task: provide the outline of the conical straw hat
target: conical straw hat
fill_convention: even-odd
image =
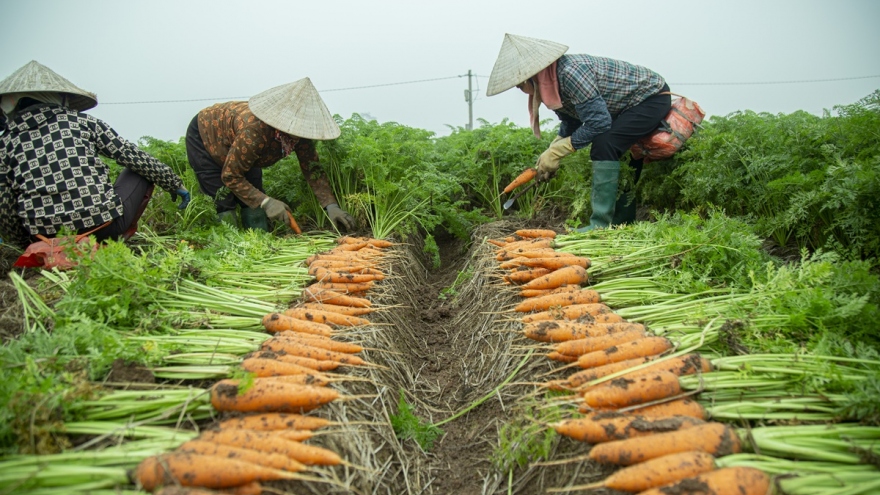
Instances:
[[[97,106],[97,96],[93,93],[83,90],[45,66],[35,61],[32,61],[19,69],[0,83],[0,94],[35,92],[50,92],[65,93],[68,97],[68,107],[75,110],[84,111]]]
[[[309,78],[304,78],[292,83],[275,87],[260,93],[250,98],[248,102],[249,107],[256,117],[272,127],[286,133],[296,136],[310,139],[323,140],[335,139],[340,135],[341,131]]]
[[[499,54],[490,76],[486,94],[492,96],[507,90],[521,83],[547,67],[561,56],[568,50],[568,46],[548,41],[509,34],[505,35]]]

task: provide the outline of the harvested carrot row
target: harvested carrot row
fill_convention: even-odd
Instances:
[[[295,414],[281,413],[261,413],[242,416],[221,421],[217,426],[222,429],[246,429],[262,431],[281,430],[286,429],[313,430],[322,428],[334,424],[334,423],[326,419],[318,417]]]
[[[624,322],[623,318],[616,314],[606,305],[602,303],[591,303],[589,304],[575,304],[559,308],[552,308],[546,311],[526,315],[521,318],[522,323],[529,323],[550,320],[576,320],[583,319],[589,321],[600,323]]]
[[[599,293],[593,290],[581,290],[573,292],[565,292],[537,297],[531,298],[518,304],[513,310],[517,312],[521,312],[544,311],[554,307],[562,307],[577,304],[590,304],[599,303],[601,300]]]
[[[536,322],[528,323],[523,327],[523,332],[526,337],[541,342],[562,342],[590,337],[594,337],[624,331],[637,329],[645,332],[646,328],[642,324],[627,322],[597,323],[586,323],[564,320],[544,320]]]
[[[155,492],[155,495],[261,495],[263,492],[263,486],[257,481],[242,485],[219,490],[214,490],[206,488],[171,485],[166,486]]]
[[[644,338],[647,334],[640,329],[631,329],[595,337],[588,337],[581,339],[565,341],[555,345],[555,350],[562,354],[573,356],[577,358],[588,353],[599,351],[603,351],[609,348],[627,343],[636,340]]]
[[[613,412],[600,412],[587,417],[564,420],[550,425],[556,432],[582,442],[596,444],[610,441],[649,435],[657,433],[681,430],[705,423],[702,420],[685,416],[675,416],[652,418],[629,414]]]
[[[373,287],[373,282],[351,283],[316,282],[307,286],[306,288],[313,291],[322,290],[330,290],[344,294],[355,295],[364,294]]]
[[[330,270],[320,267],[316,267],[309,270],[309,275],[313,276],[319,281],[323,282],[344,283],[358,283],[375,281],[384,279],[384,275],[379,273],[374,274],[362,273],[342,273]]]
[[[643,491],[640,495],[664,495],[670,493],[694,493],[694,487],[699,487],[699,493],[707,495],[766,495],[770,489],[771,480],[769,476],[759,469],[748,467],[728,467],[710,471],[690,478],[686,478],[674,483]]]
[[[313,302],[325,302],[338,305],[356,307],[371,307],[372,303],[366,298],[355,297],[328,290],[315,291],[305,290],[303,292],[304,301]]]
[[[265,452],[281,454],[307,465],[338,465],[343,460],[334,452],[324,448],[304,444],[300,442],[277,437],[276,432],[268,432],[241,430],[220,430],[204,432],[199,436],[205,440],[226,445],[241,446]]]
[[[568,284],[580,285],[587,281],[587,274],[585,268],[575,265],[558,269],[524,284],[523,289],[553,289]]]
[[[329,337],[332,333],[332,328],[328,325],[316,322],[293,317],[278,313],[270,313],[263,317],[261,321],[263,326],[268,331],[274,333],[285,331],[292,331],[320,335]]]
[[[309,411],[339,398],[339,394],[336,390],[326,387],[289,384],[278,381],[255,379],[250,387],[240,394],[238,380],[225,379],[217,382],[211,389],[211,402],[214,408],[219,411],[260,412],[300,412]]]
[[[516,269],[501,278],[506,282],[513,284],[521,284],[526,283],[551,273],[550,269],[542,268],[534,268],[523,267]]]
[[[269,339],[262,344],[260,353],[259,351],[247,356],[247,358],[259,358],[273,360],[277,360],[298,367],[302,374],[308,374],[321,376],[319,372],[324,371],[330,371],[339,367],[340,363],[333,361],[324,361],[292,354],[287,354],[288,343],[282,340],[274,339]]]
[[[579,368],[588,369],[608,364],[635,358],[642,357],[656,356],[672,348],[672,344],[667,338],[656,336],[650,336],[615,345],[605,349],[595,351],[580,355],[577,361]]]
[[[356,326],[369,325],[370,321],[366,319],[352,316],[342,315],[329,311],[310,309],[299,307],[293,307],[283,311],[281,314],[294,318],[305,320],[326,325],[349,326]]]
[[[567,379],[550,381],[544,385],[553,390],[575,390],[590,382],[604,377],[648,362],[649,358],[636,358],[581,371],[570,375]]]
[[[547,229],[520,229],[515,231],[515,235],[526,238],[548,238],[553,239],[558,235],[555,231]]]
[[[191,440],[179,446],[176,451],[236,459],[276,469],[292,472],[296,472],[304,470],[305,466],[297,461],[280,454],[271,454],[254,450],[248,448],[232,446],[205,440]]]
[[[296,306],[297,308],[313,309],[345,315],[352,316],[360,316],[368,314],[376,310],[373,308],[362,308],[347,306],[343,306],[326,302],[313,303],[309,302],[307,303],[302,303]]]
[[[575,292],[582,290],[580,286],[571,284],[567,284],[554,289],[523,289],[519,292],[521,297],[529,298],[533,298],[557,294],[561,294]]]
[[[642,374],[632,378],[624,376],[615,379],[586,391],[584,395],[584,400],[587,405],[594,408],[620,408],[645,403],[678,395],[682,393],[678,376],[667,371],[659,371],[646,374]]]
[[[179,484],[186,486],[198,486],[212,488],[222,488],[233,487],[256,481],[270,481],[284,479],[294,479],[296,474],[235,459],[180,452],[174,452],[146,458],[133,470],[133,480],[147,491],[151,492],[161,485]]]
[[[603,464],[630,465],[670,454],[691,451],[702,451],[718,457],[740,452],[741,448],[740,440],[733,429],[721,423],[710,422],[703,425],[699,425],[683,430],[656,434],[643,437],[606,442],[593,446],[589,453],[590,459]]]
[[[275,340],[291,340],[306,343],[311,346],[349,354],[355,354],[363,351],[363,347],[354,343],[344,342],[325,337],[315,335],[292,332],[279,332],[271,338]]]
[[[537,174],[537,168],[527,168],[516,177],[503,189],[502,194],[506,194],[523,185],[527,183],[535,178]]]

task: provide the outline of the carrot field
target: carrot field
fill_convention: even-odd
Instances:
[[[0,494],[406,494],[673,493],[847,495],[880,493],[880,281],[876,198],[880,144],[864,137],[880,128],[877,94],[828,116],[736,114],[712,118],[674,159],[648,165],[638,187],[639,223],[581,234],[568,232],[589,217],[588,156],[567,157],[556,180],[533,188],[504,211],[505,189],[548,143],[504,122],[440,137],[392,123],[340,118],[343,136],[318,150],[336,194],[361,225],[358,232],[336,233],[287,162],[267,170],[267,192],[292,204],[303,235],[279,227],[272,233],[244,231],[215,223],[210,199],[198,195],[182,214],[163,193],[152,200],[138,233],[129,243],[109,243],[68,271],[8,268],[18,252],[3,244],[0,328]],[[195,184],[181,144],[145,138],[140,144]],[[798,148],[807,132],[815,142]]]

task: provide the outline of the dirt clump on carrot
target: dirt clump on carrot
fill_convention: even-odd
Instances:
[[[721,423],[711,422],[682,430],[607,442],[593,446],[589,453],[590,459],[603,464],[630,465],[669,454],[695,450],[705,452],[718,457],[740,452],[741,448],[740,440],[735,431],[728,426]]]

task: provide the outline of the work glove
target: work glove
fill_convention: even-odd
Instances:
[[[172,202],[176,202],[179,196],[181,197],[181,201],[177,208],[181,210],[187,207],[191,200],[191,193],[182,187],[170,193]]]
[[[260,206],[265,212],[268,218],[277,222],[289,223],[286,213],[291,211],[289,206],[283,202],[267,196],[262,202]]]
[[[571,137],[562,138],[558,136],[551,143],[549,147],[540,156],[536,165],[537,171],[536,182],[543,182],[548,181],[553,178],[558,170],[560,160],[575,151],[571,143]]]
[[[337,228],[342,227],[347,231],[352,231],[355,226],[355,221],[353,217],[335,203],[330,203],[326,208],[327,215]]]

